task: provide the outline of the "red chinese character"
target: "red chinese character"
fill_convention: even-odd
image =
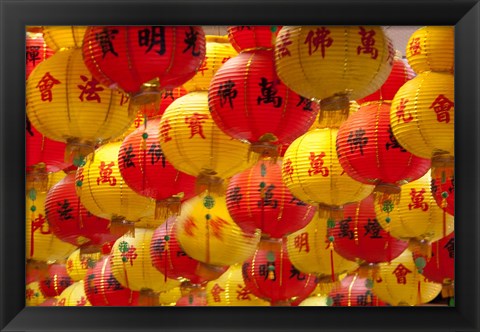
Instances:
[[[83,170],[85,170],[81,167],[79,168],[78,169],[76,175],[76,180],[79,181],[83,182],[84,180]]]
[[[53,77],[49,72],[46,72],[44,76],[42,78],[38,83],[36,87],[37,88],[39,88],[41,95],[41,100],[50,102],[53,100],[52,89],[55,84],[60,84],[61,82]]]
[[[87,302],[85,297],[83,296],[81,296],[80,300],[77,300],[77,302],[76,306],[85,306]]]
[[[87,269],[88,267],[88,261],[86,257],[82,257],[80,260],[81,268],[83,269]]]
[[[101,183],[109,183],[111,187],[116,185],[116,178],[113,176],[111,176],[113,172],[113,171],[112,167],[116,164],[112,161],[107,165],[103,160],[100,165],[99,168],[100,169],[99,174],[100,175],[97,179],[97,186]]]
[[[225,220],[219,217],[215,218],[217,219],[210,219],[210,225],[212,229],[213,236],[214,236],[220,240],[222,240],[222,228],[223,230],[224,226],[229,225],[228,221]]]
[[[386,61],[390,62],[389,63],[389,65],[393,66],[394,59],[395,53],[395,51],[392,43],[389,40],[388,45],[388,56]]]
[[[292,178],[294,171],[294,167],[292,166],[292,162],[290,158],[286,160],[283,166],[284,168],[284,173],[288,175],[290,178],[292,182],[293,180],[293,178]]]
[[[221,300],[220,293],[226,291],[218,285],[218,283],[217,282],[213,288],[212,288],[211,292],[212,296],[213,294],[214,302],[221,302]]]
[[[169,131],[172,127],[170,126],[169,121],[167,118],[163,123],[160,128],[160,132],[161,140],[165,143],[171,140],[173,139],[169,136]]]
[[[68,261],[67,259],[67,263],[66,267],[67,271],[71,272],[72,271],[74,267],[73,264],[73,262],[70,258]]]
[[[186,234],[190,236],[194,236],[193,228],[197,228],[196,224],[194,223],[193,219],[189,218],[188,217],[185,221],[184,226],[184,230]]]
[[[122,261],[123,262],[125,263],[129,261],[131,265],[132,266],[133,266],[133,262],[138,256],[137,252],[136,254],[136,249],[133,244],[128,247],[128,250],[121,253]]]
[[[321,175],[325,177],[329,175],[329,170],[327,166],[323,167],[324,162],[323,157],[325,157],[325,152],[321,152],[319,155],[315,155],[315,153],[314,152],[310,152],[310,158],[309,156],[310,164],[310,168],[308,171],[309,176],[315,175],[320,173]]]
[[[62,298],[57,304],[57,306],[65,306],[66,298]]]
[[[209,68],[207,66],[207,61],[208,57],[206,55],[205,58],[201,66],[198,70],[197,72],[201,72],[202,76],[204,76],[204,72],[205,70],[209,70]]]
[[[420,54],[421,52],[420,38],[413,38],[409,45],[409,49],[411,53],[412,56]]]
[[[251,294],[251,291],[247,289],[247,287],[240,284],[237,284],[237,291],[236,289],[237,295],[237,299],[240,300],[246,300],[250,301],[251,299],[249,295]]]
[[[376,45],[375,44],[375,40],[374,37],[376,33],[373,29],[368,31],[363,27],[359,26],[359,35],[361,35],[361,41],[362,45],[357,47],[357,55],[361,54],[363,50],[363,54],[371,54],[371,59],[376,59],[378,56],[378,49],[372,46]]]
[[[26,298],[27,300],[31,300],[35,295],[35,293],[33,289],[29,288],[26,291]]]
[[[398,285],[399,284],[406,284],[406,275],[411,272],[410,270],[406,268],[403,264],[399,264],[396,268],[392,273],[393,274],[396,276]]]
[[[326,29],[326,27],[316,28],[316,31],[310,30],[305,40],[304,44],[308,43],[309,49],[309,55],[311,55],[317,51],[319,46],[321,47],[321,54],[323,59],[325,56],[325,50],[331,46],[333,42],[332,38],[327,36],[330,34],[330,30]],[[312,44],[315,48],[312,52]]]
[[[88,77],[84,76],[85,75],[80,75],[81,80],[87,84],[83,85],[77,85],[78,88],[82,91],[80,95],[79,94],[79,98],[83,103],[84,99],[84,94],[86,94],[86,100],[89,101],[97,101],[99,104],[101,101],[100,95],[96,92],[104,91],[104,88],[100,86],[98,87],[96,86],[100,83],[94,78],[93,79],[89,81]]]
[[[222,64],[223,64],[231,58],[232,57],[224,57],[222,60]]]
[[[429,108],[433,108],[435,112],[436,114],[437,112],[437,120],[438,122],[442,122],[449,123],[450,121],[450,116],[449,112],[451,111],[454,106],[454,103],[443,95],[443,93],[436,98]]]
[[[411,113],[409,111],[408,116],[407,118],[406,115],[407,115],[405,112],[406,104],[408,103],[409,99],[403,98],[400,100],[400,104],[396,107],[397,111],[396,114],[398,118],[398,121],[399,123],[401,118],[405,124],[413,120],[413,117]]]
[[[208,115],[204,114],[195,113],[191,116],[187,117],[185,117],[185,123],[189,125],[189,127],[191,130],[191,136],[188,138],[192,138],[197,134],[198,134],[204,139],[206,138],[205,137],[203,133],[203,129],[202,124],[206,121],[202,121],[208,119]]]
[[[289,40],[290,36],[289,32],[287,32],[283,35],[282,35],[278,42],[277,51],[278,56],[280,59],[286,56],[291,56],[291,54],[287,47],[288,46],[292,44],[292,41]]]
[[[306,232],[304,232],[294,238],[294,247],[299,249],[299,253],[300,252],[304,249],[307,254],[309,251],[308,233]]]
[[[122,106],[127,103],[129,102],[130,96],[127,94],[121,93],[123,92],[117,91],[121,94],[120,105],[121,106]]]
[[[45,234],[51,234],[47,220],[45,218],[42,214],[39,214],[37,218],[33,220],[32,225],[32,235],[36,230],[40,229],[41,234],[47,235]]]
[[[410,194],[412,203],[409,204],[409,210],[416,209],[420,209],[423,211],[427,211],[429,206],[427,202],[424,202],[425,196],[424,198],[424,194],[426,191],[423,187],[420,192],[417,192],[415,188],[412,188]]]

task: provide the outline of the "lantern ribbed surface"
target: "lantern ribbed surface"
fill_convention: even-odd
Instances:
[[[375,295],[373,293],[371,289],[371,282],[369,279],[360,277],[358,274],[350,274],[341,280],[340,285],[329,293],[329,301],[330,306],[364,306],[373,307],[386,305],[386,303],[382,301]]]
[[[96,263],[96,260],[92,259],[92,257],[88,257],[88,255],[81,256],[80,249],[77,249],[69,255],[66,261],[66,269],[68,274],[73,281],[78,281],[83,280],[86,275],[89,267],[93,267]]]
[[[260,232],[252,233],[247,233],[241,230],[239,226],[234,222],[228,212],[225,197],[220,196],[203,192],[203,193],[191,199],[183,204],[181,215],[177,218],[176,233],[177,239],[184,250],[189,256],[199,261],[210,265],[221,266],[226,266],[241,262],[249,258],[255,251],[260,238]]]
[[[444,71],[453,73],[454,65],[454,26],[425,26],[415,31],[410,37],[406,46],[406,57],[410,65],[415,72],[420,73],[427,71],[435,71],[440,72]]]
[[[153,214],[154,208],[154,201],[138,194],[128,187],[121,175],[118,165],[118,155],[120,148],[122,142],[114,142],[102,146],[96,150],[94,156],[88,156],[85,166],[78,168],[75,179],[77,192],[81,202],[89,212],[98,217],[108,219],[124,219],[131,222],[139,221],[142,218]]]
[[[35,128],[50,139],[66,142],[74,139],[84,141],[101,142],[118,136],[128,128],[134,119],[135,113],[129,112],[127,96],[119,91],[110,89],[100,84],[91,74],[83,62],[81,49],[69,49],[55,54],[38,65],[27,81],[26,93],[27,97],[27,116]]]
[[[63,291],[65,289],[73,283],[73,280],[69,276],[67,272],[65,264],[59,264],[55,263],[48,266],[46,273],[40,279],[40,288],[45,297],[52,297],[59,296]]]
[[[30,74],[33,70],[40,62],[44,61],[48,58],[54,54],[54,52],[45,42],[42,33],[33,33],[27,31],[26,34],[26,78],[28,78]]]
[[[352,26],[348,27],[336,26],[284,26],[278,34],[275,46],[275,54],[277,73],[280,78],[290,89],[303,96],[310,98],[324,99],[339,94],[348,94],[349,98],[355,100],[362,98],[376,91],[385,81],[390,73],[393,63],[394,51],[390,41],[381,27],[363,26]]]
[[[323,129],[315,129],[306,133],[294,141],[289,147],[285,153],[283,160],[282,178],[284,182],[293,195],[302,201],[311,204],[320,203],[329,205],[340,206],[351,202],[355,202],[361,200],[369,195],[373,191],[374,187],[357,181],[348,176],[341,166],[337,156],[336,147],[336,140],[338,129],[330,128]]]
[[[453,156],[454,152],[454,74],[435,72],[423,72],[403,85],[396,94],[391,106],[390,119],[393,133],[399,144],[408,151],[419,157],[426,158],[431,158],[434,153],[441,152],[446,152]]]
[[[233,176],[229,182],[226,193],[228,210],[234,221],[243,229],[248,232],[252,232],[259,228],[264,236],[278,238],[300,229],[307,225],[313,217],[316,208],[295,198],[282,181],[282,160],[273,161],[269,159],[261,159],[253,167]]]
[[[248,149],[250,145],[233,139],[222,132],[212,119],[208,105],[208,91],[199,91],[189,93],[173,102],[166,110],[160,121],[160,145],[169,162],[178,170],[196,177],[203,172],[216,175],[221,178],[228,178],[252,165],[254,161],[247,162]]]
[[[263,142],[289,143],[306,131],[314,122],[319,109],[318,105],[292,91],[278,77],[276,72],[273,50],[255,50],[242,53],[226,62],[217,72],[211,82],[209,92],[209,104],[212,116],[219,127],[227,134],[237,139],[246,140],[252,143]]]
[[[181,85],[193,77],[205,58],[205,36],[202,27],[184,26],[97,26],[86,29],[83,45],[84,62],[96,79],[106,86],[111,87],[117,86],[129,93],[137,93],[144,83],[154,80],[157,88],[173,87]],[[175,85],[171,85],[173,80]]]
[[[321,296],[317,295],[315,296],[311,296],[302,301],[297,305],[299,306],[327,306],[327,296]]]
[[[451,233],[454,229],[454,218],[448,214],[444,214],[441,208],[437,205],[433,196],[430,190],[431,177],[428,171],[423,177],[410,183],[406,184],[401,187],[400,198],[398,202],[386,201],[382,203],[375,201],[375,208],[377,219],[381,226],[393,236],[400,239],[407,240],[411,238],[422,239],[433,241],[437,240]]]
[[[236,264],[229,267],[225,273],[217,279],[207,283],[206,288],[207,300],[208,306],[270,306],[269,302],[263,300],[255,296],[245,285],[242,274],[242,264]]]
[[[287,236],[287,248],[290,259],[294,266],[299,270],[306,273],[314,273],[320,277],[331,277],[333,282],[335,276],[355,270],[358,266],[355,262],[346,259],[339,255],[335,250],[336,245],[333,230],[327,221],[327,218],[321,218],[316,215],[310,223],[302,229]]]
[[[40,288],[40,285],[38,281],[34,281],[26,285],[25,292],[25,305],[28,306],[37,306],[44,302],[46,299],[42,292]]]
[[[381,263],[379,271],[373,282],[373,293],[381,300],[386,302],[392,306],[414,306],[429,302],[436,298],[442,289],[442,285],[437,283],[431,282],[418,272],[418,268],[415,265],[411,251],[407,249],[398,257],[390,263]]]
[[[43,35],[44,39],[49,48],[56,52],[64,49],[73,48],[80,48],[82,47],[84,35],[87,29],[87,26],[42,26]]]
[[[71,285],[64,290],[58,297],[58,301],[56,306],[93,306],[88,300],[84,288],[84,281],[82,280],[77,282],[76,282]]]
[[[337,153],[342,167],[350,177],[360,182],[368,184],[389,184],[398,186],[422,177],[430,168],[430,159],[419,158],[403,148],[396,140],[390,125],[390,104],[378,101],[362,105],[356,113],[349,116],[347,120],[340,126],[336,140]]]
[[[235,49],[239,52],[246,51],[254,49],[273,49],[276,37],[278,33],[282,26],[229,26],[227,30],[230,42]]]

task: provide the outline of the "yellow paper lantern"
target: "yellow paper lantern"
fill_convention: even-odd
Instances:
[[[81,202],[89,212],[99,217],[111,220],[114,228],[118,226],[129,224],[131,225],[145,217],[153,216],[155,203],[152,199],[139,195],[127,186],[122,177],[118,165],[118,155],[120,148],[122,142],[112,142],[104,145],[97,149],[94,154],[87,157],[86,164],[82,167],[78,167],[76,175],[76,184],[77,194],[80,198]]]
[[[324,128],[311,130],[295,140],[289,147],[285,153],[282,168],[282,178],[286,185],[294,196],[300,200],[310,204],[320,204],[319,211],[326,209],[330,209],[337,210],[347,203],[359,201],[367,197],[373,191],[374,186],[361,183],[351,178],[345,173],[338,160],[336,149],[336,140],[338,129],[332,128]]]
[[[43,30],[44,38],[46,43],[52,50],[57,51],[68,48],[81,48],[83,43],[84,35],[86,31],[87,27],[85,26],[42,26]]]
[[[82,280],[74,283],[68,287],[58,296],[58,300],[56,306],[91,306],[91,304],[88,300],[84,288],[84,281]]]
[[[155,292],[160,292],[169,290],[180,285],[179,281],[167,278],[158,270],[153,265],[150,256],[150,246],[154,230],[148,229],[135,228],[135,237],[127,236],[123,236],[118,239],[113,246],[111,254],[112,259],[111,262],[112,273],[119,283],[125,287],[135,291],[142,291],[149,290]]]
[[[321,99],[321,109],[330,104],[340,101],[339,96],[347,97],[343,101],[350,99],[355,100],[366,96],[374,92],[382,85],[389,75],[393,65],[394,51],[393,46],[381,27],[367,26],[284,26],[279,32],[276,39],[275,50],[276,66],[279,77],[288,87],[304,97]],[[341,107],[348,107],[348,103]]]
[[[418,240],[435,241],[450,234],[454,229],[454,217],[448,214],[444,213],[443,209],[438,206],[431,192],[431,177],[429,171],[423,177],[417,180],[401,186],[400,198],[397,203],[391,200],[387,200],[383,202],[375,202],[375,210],[379,224],[392,236],[403,240],[414,239]]]
[[[438,154],[446,154],[454,156],[454,74],[435,72],[424,72],[404,84],[397,92],[392,103],[390,117],[392,131],[399,144],[414,155],[424,158],[430,158]]]
[[[92,151],[95,144],[101,143],[119,136],[128,128],[135,118],[135,113],[129,110],[129,97],[118,90],[113,90],[99,84],[92,76],[83,62],[82,49],[70,49],[55,54],[38,65],[27,80],[27,114],[30,121],[37,130],[50,139],[67,143],[67,152],[76,155],[84,156]]]
[[[270,306],[270,303],[259,298],[252,294],[250,290],[245,285],[242,274],[242,264],[236,264],[229,267],[229,269],[221,276],[218,279],[208,282],[206,288],[208,306]]]
[[[322,218],[316,215],[310,223],[306,227],[287,236],[287,251],[291,261],[298,270],[305,273],[313,273],[322,278],[330,276],[332,281],[338,280],[338,275],[355,270],[359,267],[356,262],[350,261],[335,253],[335,240],[331,234],[332,229],[329,225],[326,218]]]
[[[97,260],[92,257],[94,255],[81,255],[81,250],[77,249],[67,258],[66,265],[66,269],[68,274],[73,281],[78,281],[83,280],[87,273],[88,268],[92,268],[95,264]],[[100,258],[102,254],[98,253],[98,258]]]
[[[222,36],[206,35],[206,55],[204,61],[197,71],[196,75],[189,81],[183,84],[183,86],[188,92],[195,91],[207,91],[209,88],[210,82],[217,71],[227,60],[237,55],[237,52],[230,43],[227,36]]]
[[[37,280],[26,285],[26,291],[25,296],[26,306],[37,306],[44,302],[46,299],[41,291],[39,282]]]
[[[442,291],[442,284],[431,282],[419,273],[412,256],[412,252],[407,249],[398,257],[393,260],[389,263],[380,263],[379,271],[374,279],[372,292],[382,300],[393,306],[414,306],[430,302]]]
[[[315,295],[317,296],[313,296],[309,297],[301,302],[298,306],[328,306],[327,303],[328,296],[327,298],[327,296]]]
[[[228,212],[225,197],[211,194],[205,192],[189,200],[182,205],[182,211],[177,220],[177,238],[181,246],[189,256],[201,262],[212,265],[219,266],[226,266],[241,262],[247,259],[253,255],[256,249],[260,239],[260,231],[253,234],[244,233],[234,222]]]
[[[425,26],[415,31],[410,37],[406,46],[406,57],[410,65],[415,72],[420,73],[427,71],[435,71],[439,72],[444,71],[453,73],[454,65],[454,26]]]
[[[227,178],[252,166],[254,162],[253,158],[249,163],[247,157],[250,145],[234,139],[223,133],[215,123],[210,115],[208,103],[208,91],[195,91],[187,94],[175,100],[166,110],[161,119],[160,126],[160,145],[168,160],[176,169],[193,176],[208,177],[215,177],[219,180]]]

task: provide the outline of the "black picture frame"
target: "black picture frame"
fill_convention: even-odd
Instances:
[[[1,17],[0,56],[1,141],[0,150],[0,247],[0,296],[0,331],[83,331],[106,330],[212,331],[216,330],[283,331],[319,330],[324,331],[479,331],[479,262],[480,223],[479,215],[480,197],[479,193],[480,71],[480,3],[471,0],[413,1],[336,0],[324,1],[286,0],[278,1],[174,0],[152,1],[117,0],[110,1],[26,0],[0,0]],[[195,307],[83,307],[25,307],[25,215],[24,132],[25,100],[24,61],[25,25],[135,25],[139,24],[186,25],[352,25],[360,24],[379,25],[455,25],[455,86],[456,120],[455,137],[456,159],[456,307],[384,307],[380,308],[258,307],[231,308]]]

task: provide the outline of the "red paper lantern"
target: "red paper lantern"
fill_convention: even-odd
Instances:
[[[395,57],[393,63],[392,70],[390,74],[384,84],[378,90],[371,94],[363,98],[356,100],[360,105],[367,102],[381,101],[385,101],[391,103],[395,95],[402,85],[411,79],[415,77],[415,73],[408,64],[399,57]]]
[[[28,79],[29,75],[38,64],[53,55],[54,51],[48,47],[43,38],[43,33],[35,32],[26,32],[26,78]]]
[[[390,104],[379,101],[371,104],[364,104],[341,125],[337,137],[337,152],[341,166],[350,177],[362,183],[377,185],[376,191],[392,193],[400,193],[400,185],[421,178],[430,168],[430,160],[417,157],[401,147],[393,135],[390,124]]]
[[[174,279],[184,278],[189,280],[191,284],[201,284],[207,281],[212,280],[217,278],[227,270],[229,266],[221,267],[217,267],[209,266],[194,259],[187,255],[182,248],[176,237],[176,224],[175,217],[169,219],[156,229],[153,235],[150,249],[150,253],[153,265],[166,277]]]
[[[46,215],[51,231],[60,239],[78,246],[88,243],[102,245],[106,242],[115,241],[119,236],[110,233],[110,221],[96,216],[92,214],[84,207],[76,193],[75,170],[72,170],[59,182],[51,188],[47,194],[45,205],[46,211]]]
[[[335,239],[335,251],[344,258],[354,261],[358,259],[368,263],[388,262],[397,257],[408,247],[408,242],[397,239],[393,237],[381,227],[376,218],[373,194],[361,201],[345,205],[344,208],[344,216],[343,220],[336,222],[332,232]]]
[[[299,271],[295,268],[289,259],[287,249],[285,244],[282,240],[279,245],[270,246],[264,242],[260,243],[259,247],[252,258],[243,263],[242,268],[242,272],[246,287],[256,296],[266,300],[270,301],[272,305],[285,305],[289,306],[291,302],[301,298],[305,298],[312,293],[317,284],[317,280],[313,274],[306,274]]]
[[[273,49],[275,44],[275,40],[279,30],[280,30],[281,26],[230,26],[228,29],[228,37],[230,42],[237,52],[245,51],[255,49]]]
[[[122,176],[128,186],[140,195],[150,197],[156,200],[157,204],[156,214],[159,218],[160,209],[164,208],[172,212],[178,212],[181,200],[185,200],[195,196],[195,184],[196,178],[192,176],[179,171],[172,166],[167,160],[159,144],[160,136],[160,117],[152,120],[148,120],[146,127],[142,126],[126,137],[123,142],[120,148],[118,159],[119,168]]]
[[[282,181],[282,161],[278,159],[275,163],[268,159],[261,159],[252,167],[232,177],[227,187],[227,207],[232,218],[243,230],[250,233],[259,228],[262,232],[264,237],[279,238],[305,227],[313,217],[316,210],[314,206],[309,205],[295,198]]]
[[[124,287],[116,280],[111,271],[110,256],[104,256],[93,268],[89,268],[84,279],[84,289],[88,300],[92,306],[133,306],[138,305],[139,292]]]
[[[444,211],[454,217],[455,197],[455,188],[454,184],[455,182],[454,177],[453,166],[449,171],[447,176],[443,176],[443,180],[441,175],[437,176],[434,174],[432,174],[431,191],[433,195],[438,206],[445,210]]]
[[[341,280],[340,285],[330,292],[329,297],[327,300],[327,304],[331,306],[379,306],[386,306],[387,304],[379,299],[372,291],[373,283],[370,279],[361,277],[357,274],[347,275],[347,276]]]
[[[172,87],[171,82],[180,85],[193,77],[205,58],[205,35],[201,27],[187,26],[168,27],[164,26],[96,26],[87,28],[84,39],[83,46],[84,61],[94,77],[105,86],[111,87],[118,86],[126,92],[136,94],[141,90],[143,84],[156,79],[156,83],[149,83],[143,88],[156,90],[168,87]],[[183,83],[179,81],[180,77],[184,79]]]
[[[65,289],[71,285],[73,281],[68,274],[66,268],[65,264],[56,264],[56,263],[48,266],[46,273],[40,278],[39,282],[41,291],[45,297],[50,297],[59,296],[63,291]]]
[[[275,152],[279,147],[272,144],[280,144],[289,143],[307,131],[315,120],[319,110],[317,104],[295,93],[279,80],[275,69],[274,52],[265,50],[242,52],[237,56],[228,60],[217,72],[211,82],[209,92],[209,105],[213,119],[224,132],[234,138],[252,143],[252,150],[261,153],[265,153],[264,147],[271,147]]]

